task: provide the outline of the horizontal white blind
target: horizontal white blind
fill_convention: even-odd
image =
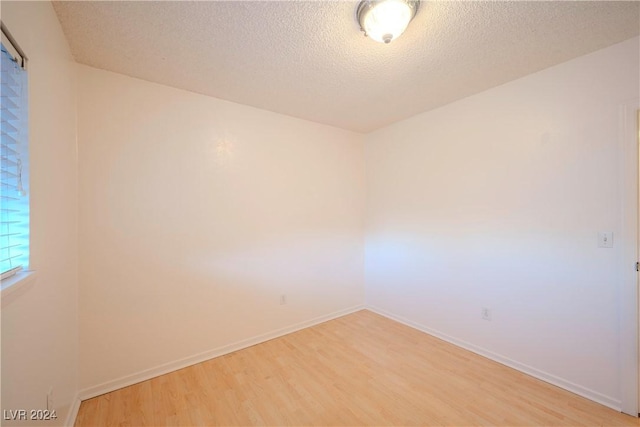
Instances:
[[[1,133],[0,150],[1,154],[0,173],[0,269],[4,278],[28,266],[29,258],[29,217],[28,176],[27,117],[27,77],[25,60],[3,31],[0,57],[1,67],[0,90],[0,129]]]

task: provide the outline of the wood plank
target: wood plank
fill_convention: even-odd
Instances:
[[[75,427],[123,426],[306,425],[329,426],[358,425],[425,425],[594,426],[640,426],[640,420],[623,414],[366,310],[337,319],[82,402]]]

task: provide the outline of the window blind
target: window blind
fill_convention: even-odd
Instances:
[[[0,129],[1,133],[0,150],[0,203],[0,268],[3,279],[12,275],[24,268],[28,268],[29,258],[29,209],[28,186],[27,105],[27,83],[26,60],[3,27],[0,51],[1,74],[0,81]]]

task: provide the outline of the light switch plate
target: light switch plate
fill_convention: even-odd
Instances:
[[[601,248],[612,248],[613,246],[613,232],[598,232],[598,247]]]

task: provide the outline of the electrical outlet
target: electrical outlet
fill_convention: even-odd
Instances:
[[[46,409],[49,411],[53,410],[54,406],[53,395],[53,386],[50,386],[49,390],[46,395]]]
[[[482,308],[481,313],[481,318],[484,320],[491,321],[492,319],[492,313],[490,309],[488,308]]]
[[[280,297],[280,305],[285,305],[287,303],[286,299],[286,295],[284,294],[283,293]]]

